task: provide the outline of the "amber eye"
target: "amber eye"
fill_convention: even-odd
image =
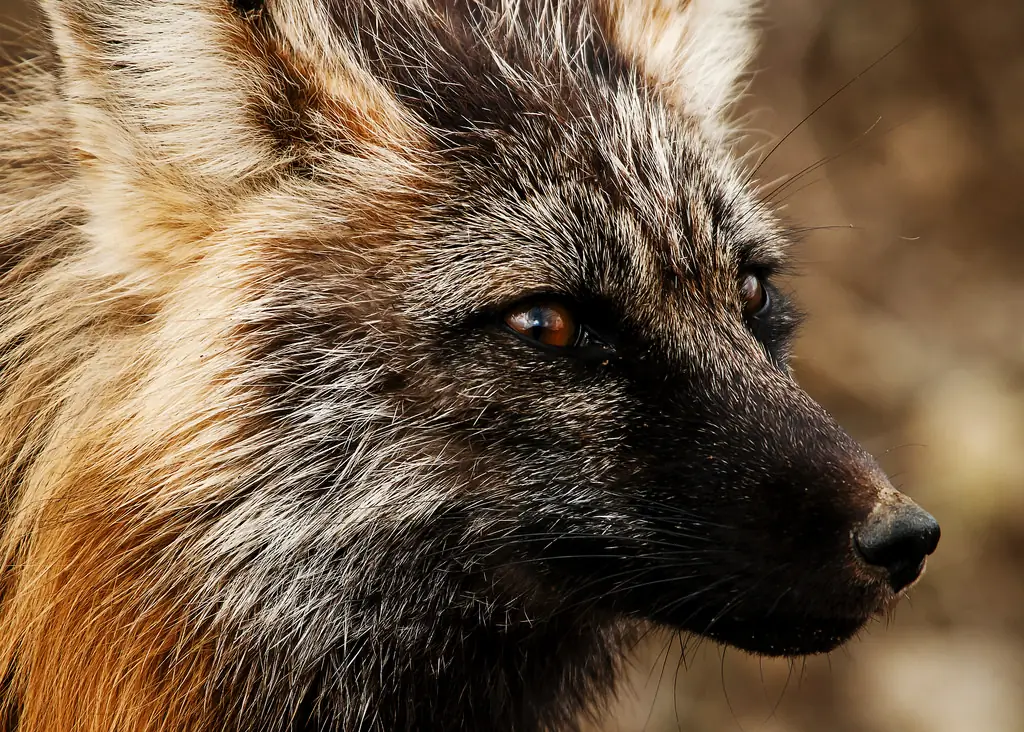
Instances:
[[[743,316],[749,318],[754,317],[760,314],[768,306],[768,294],[760,278],[753,274],[747,274],[742,279],[740,283],[740,293],[743,305]]]
[[[540,302],[516,307],[506,314],[505,321],[510,328],[525,338],[536,341],[541,344],[556,347],[566,347],[575,345],[577,338],[577,325],[572,315],[566,307],[554,302]]]

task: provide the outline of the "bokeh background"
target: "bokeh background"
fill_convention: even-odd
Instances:
[[[888,622],[878,623],[840,652],[795,663],[762,660],[707,644],[688,652],[685,666],[662,638],[651,642],[636,663],[633,685],[602,729],[612,732],[1015,732],[1024,730],[1024,169],[1024,0],[766,0],[763,45],[744,111],[754,144],[764,149],[794,130],[762,166],[758,176],[766,182],[795,174],[773,194],[794,226],[806,229],[795,251],[802,275],[789,284],[809,316],[797,349],[796,369],[802,384],[878,457],[897,484],[940,519],[944,536],[925,576]],[[801,124],[801,119],[876,61],[875,65]]]
[[[765,30],[755,78],[742,108],[751,146],[766,150],[785,137],[758,172],[766,191],[803,235],[795,253],[803,274],[789,285],[810,316],[799,343],[796,367],[803,385],[878,457],[898,485],[940,518],[944,536],[924,578],[888,623],[878,623],[840,652],[796,662],[762,660],[705,643],[684,654],[661,638],[651,639],[635,660],[632,683],[600,728],[607,732],[1024,732],[1024,176],[1024,0],[767,0],[762,21]],[[3,24],[33,27],[34,18],[20,0],[0,0]],[[835,97],[801,124],[801,120],[834,93]]]

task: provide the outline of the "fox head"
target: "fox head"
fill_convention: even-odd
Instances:
[[[189,0],[46,0],[56,59],[53,75],[33,77],[35,133],[8,119],[4,161],[46,148],[29,168],[50,171],[3,212],[15,257],[0,270],[0,483],[6,490],[4,614],[0,630],[9,712],[27,730],[537,729],[566,719],[613,674],[624,628],[654,622],[764,654],[812,654],[842,644],[916,578],[939,536],[935,520],[894,490],[874,461],[795,383],[786,361],[798,315],[777,282],[790,238],[731,155],[728,111],[752,48],[747,3],[736,0]],[[55,233],[33,238],[23,213],[31,204]],[[9,165],[1,191],[12,201],[26,166]],[[63,142],[59,167],[39,128]]]

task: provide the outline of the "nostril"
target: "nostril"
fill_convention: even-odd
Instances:
[[[900,506],[873,516],[856,533],[854,538],[858,550],[867,563],[884,568],[888,571],[893,588],[897,591],[910,584],[920,575],[925,558],[935,550],[940,537],[940,528],[935,518],[915,504]]]

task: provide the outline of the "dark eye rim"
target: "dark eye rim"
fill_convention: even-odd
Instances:
[[[584,308],[573,298],[557,293],[539,293],[514,301],[500,310],[497,317],[498,327],[502,330],[512,334],[516,339],[529,345],[539,351],[561,357],[571,357],[583,360],[606,361],[617,356],[616,348],[608,337],[588,322]],[[550,345],[529,337],[508,324],[506,317],[513,310],[535,307],[546,303],[557,304],[572,314],[576,327],[572,344],[564,346]]]

